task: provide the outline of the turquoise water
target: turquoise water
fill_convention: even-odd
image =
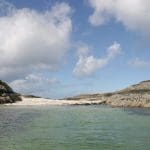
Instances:
[[[1,106],[0,109],[0,150],[150,150],[150,110],[146,109],[113,108],[104,106],[59,106],[55,107],[49,106],[23,107],[6,106],[8,107]]]

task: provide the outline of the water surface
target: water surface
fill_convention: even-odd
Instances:
[[[104,106],[40,106],[31,107],[0,106],[0,150],[150,150],[150,110],[148,109],[113,108]]]

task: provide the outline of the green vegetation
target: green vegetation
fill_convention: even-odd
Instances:
[[[104,96],[109,97],[115,94],[113,93],[104,93]]]
[[[23,95],[24,97],[29,98],[42,98],[40,96],[30,95]]]

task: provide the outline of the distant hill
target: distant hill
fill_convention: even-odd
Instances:
[[[103,102],[103,104],[107,104],[113,106],[131,107],[150,107],[150,80],[147,80],[131,86],[122,90],[110,93],[98,94],[88,94],[80,95],[72,97],[67,98],[67,100],[84,100],[82,99],[91,100],[102,100]]]
[[[17,101],[21,101],[21,99],[19,95],[20,94],[18,94],[13,91],[11,87],[9,87],[9,85],[1,80],[0,81],[0,104],[8,103],[12,103]]]
[[[88,101],[90,102],[87,104],[104,104],[113,106],[126,107],[149,107],[150,109],[150,80],[145,80],[147,81],[144,81],[126,88],[125,89],[114,92],[108,93],[98,94],[100,93],[92,94],[87,94],[79,95],[72,97],[65,98],[68,100],[74,100],[79,101],[83,100],[87,102]],[[37,98],[37,96],[31,95],[21,95],[14,92],[8,85],[8,84],[0,80],[0,104],[9,103],[13,103],[17,101],[21,101],[21,96],[25,97],[26,98]]]
[[[117,93],[123,94],[128,93],[129,95],[129,93],[133,94],[131,93],[138,94],[147,94],[145,93],[150,94],[150,80],[145,80],[147,81],[143,81],[137,84],[131,86],[122,90],[121,90],[118,92]]]

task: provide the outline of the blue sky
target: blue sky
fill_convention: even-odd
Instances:
[[[150,75],[150,46],[149,42],[150,36],[150,15],[150,2],[147,0],[146,1],[138,0],[131,1],[127,0],[120,0],[116,1],[112,0],[83,0],[79,1],[73,0],[10,0],[0,0],[0,54],[0,78],[6,81],[18,92],[38,95],[46,97],[59,98],[70,96],[82,93],[92,93],[114,91],[138,82],[149,79]]]

